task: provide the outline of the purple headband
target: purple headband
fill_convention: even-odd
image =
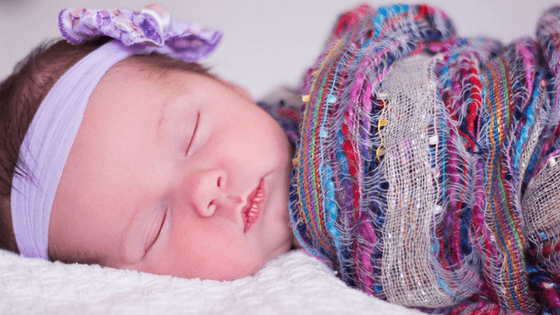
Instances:
[[[68,42],[75,44],[86,42],[101,36],[108,36],[115,39],[103,45],[85,57],[68,70],[55,84],[49,92],[38,109],[30,125],[20,149],[17,166],[26,175],[14,175],[11,194],[11,209],[14,232],[20,254],[27,257],[36,257],[48,259],[48,236],[51,211],[57,189],[67,158],[80,126],[90,95],[103,76],[113,65],[130,56],[155,52],[191,62],[205,57],[212,52],[221,39],[221,32],[206,30],[195,24],[174,22],[162,7],[155,5],[138,13],[128,10],[65,10],[60,13],[59,24],[61,32]]]

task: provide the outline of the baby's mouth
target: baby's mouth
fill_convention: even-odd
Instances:
[[[248,199],[249,200],[246,207],[243,210],[243,214],[245,221],[245,227],[244,232],[246,233],[249,229],[252,224],[260,217],[261,207],[265,199],[264,180],[265,179],[261,179],[257,188],[251,194]]]

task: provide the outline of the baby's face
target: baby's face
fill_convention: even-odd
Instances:
[[[254,274],[268,261],[289,250],[292,242],[292,233],[288,223],[289,176],[291,168],[291,149],[284,132],[276,122],[242,93],[218,81],[202,75],[176,71],[170,72],[162,79],[157,73],[150,76],[138,70],[138,65],[129,60],[114,67],[100,82],[90,98],[84,118],[64,169],[54,202],[49,231],[49,253],[52,258],[67,261],[90,262],[113,267],[188,278],[199,277],[205,279],[234,279]]]

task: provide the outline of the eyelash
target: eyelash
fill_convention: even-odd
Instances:
[[[197,118],[193,132],[190,140],[185,152],[186,156],[188,154],[191,147],[194,141],[199,124],[200,118],[200,112],[197,113]]]
[[[159,226],[158,230],[155,236],[151,242],[150,243],[146,250],[146,253],[148,253],[153,246],[157,241],[158,240],[162,230],[165,223],[168,212],[168,207],[166,206],[165,210],[164,208],[164,213],[160,223]]]

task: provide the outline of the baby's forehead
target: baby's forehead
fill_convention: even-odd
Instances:
[[[176,93],[180,92],[184,93],[188,90],[188,86],[182,78],[187,74],[183,72],[174,70],[162,69],[153,64],[145,62],[140,62],[132,58],[128,58],[111,67],[99,82],[95,89],[112,90],[116,87],[122,88],[126,87],[130,88],[152,86],[167,93]]]
[[[189,92],[189,81],[194,80],[195,78],[207,80],[206,84],[217,84],[230,86],[216,76],[209,73],[207,69],[196,63],[189,63],[178,60],[174,60],[168,57],[157,55],[151,55],[147,56],[136,56],[130,57],[114,65],[104,76],[100,83],[104,81],[104,83],[114,84],[124,80],[132,80],[144,83],[154,84],[159,88],[180,93]]]
[[[251,102],[255,102],[247,90],[231,82],[224,80],[213,74],[205,67],[197,63],[191,63],[173,59],[162,55],[150,55],[148,56],[136,56],[130,57],[118,63],[109,69],[98,85],[98,88],[114,88],[114,85],[121,85],[125,80],[133,84],[154,86],[155,88],[171,95],[186,95],[194,93],[204,93],[208,90],[213,90],[217,87],[223,87],[244,99]]]
[[[158,82],[156,79],[158,79],[166,77],[175,72],[174,70],[163,70],[154,63],[134,57],[130,57],[119,62],[113,66],[107,71],[102,80],[121,80],[125,79],[132,80],[141,80]]]

